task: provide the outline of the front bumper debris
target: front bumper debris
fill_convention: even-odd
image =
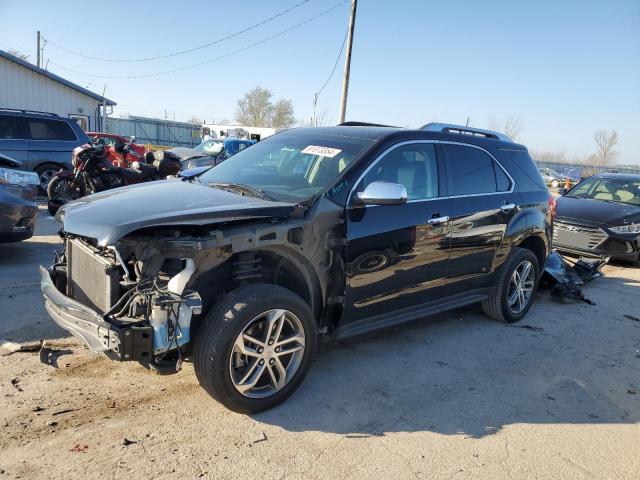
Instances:
[[[54,321],[61,327],[84,341],[93,352],[103,353],[113,360],[126,361],[133,360],[143,362],[149,362],[153,360],[152,331],[151,326],[120,326],[106,322],[98,312],[68,297],[58,290],[54,284],[49,270],[40,266],[41,277],[41,288],[44,296],[46,309]]]

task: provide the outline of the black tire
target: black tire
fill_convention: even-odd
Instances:
[[[316,321],[308,305],[298,296],[289,290],[279,286],[268,284],[250,284],[238,288],[225,295],[207,314],[194,339],[193,356],[196,375],[201,386],[215,399],[228,408],[238,413],[251,414],[269,409],[283,402],[298,388],[309,370],[317,349],[318,336]],[[264,312],[278,308],[283,308],[295,314],[301,322],[304,329],[305,345],[303,357],[297,371],[282,389],[265,398],[249,398],[240,393],[234,386],[229,366],[235,340],[252,319]]]
[[[501,321],[507,323],[513,323],[518,321],[525,316],[533,304],[538,284],[540,268],[538,263],[538,259],[532,251],[518,247],[514,247],[511,254],[499,271],[494,295],[481,303],[485,314],[492,319]],[[525,260],[530,260],[534,270],[534,287],[531,295],[524,309],[520,312],[516,314],[510,309],[507,301],[510,281],[515,269]]]
[[[47,195],[50,201],[56,202],[60,205],[83,196],[83,192],[71,189],[70,185],[72,181],[72,178],[66,177],[54,176],[49,183],[47,187]]]
[[[48,189],[48,185],[50,181],[45,182],[45,177],[51,180],[54,176],[62,167],[58,165],[54,164],[44,164],[37,167],[34,171],[38,176],[40,180],[40,189],[43,193],[47,193]]]

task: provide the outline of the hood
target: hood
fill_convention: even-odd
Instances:
[[[626,221],[631,222],[636,221],[640,221],[640,207],[632,205],[593,199],[573,198],[565,196],[560,196],[557,201],[557,219],[564,218],[582,220],[589,223],[611,226],[621,225]]]
[[[183,161],[193,158],[200,157],[207,157],[211,155],[201,152],[192,148],[182,147],[175,147],[167,151],[176,155]]]
[[[70,233],[96,239],[101,246],[111,245],[124,236],[136,230],[147,227],[171,225],[202,225],[225,221],[286,216],[295,209],[296,204],[266,201],[261,199],[229,192],[201,184],[174,179],[157,181],[116,189],[88,196],[64,205],[58,212],[57,217],[63,224],[64,231]]]

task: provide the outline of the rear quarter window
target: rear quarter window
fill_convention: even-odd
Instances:
[[[446,165],[449,191],[449,195],[453,196],[472,195],[488,193],[493,193],[498,191],[493,159],[486,153],[479,149],[462,145],[444,144],[442,146]]]
[[[17,139],[26,139],[26,137],[23,127],[22,129],[23,123],[20,117],[13,116],[9,115],[2,115],[0,118],[0,140]]]
[[[72,128],[65,122],[59,120],[39,119],[32,119],[28,121],[31,139],[38,140],[76,141],[77,138]]]

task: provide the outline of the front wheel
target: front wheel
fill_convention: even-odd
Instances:
[[[47,192],[49,200],[63,204],[81,197],[83,194],[82,188],[73,185],[73,180],[68,177],[54,176],[48,184],[47,188]]]
[[[498,274],[497,283],[495,292],[491,298],[482,302],[484,313],[491,318],[508,323],[513,323],[524,317],[531,307],[537,287],[539,276],[539,269],[537,257],[530,250],[515,247]]]
[[[318,334],[315,319],[308,305],[299,296],[284,288],[269,284],[252,284],[240,287],[226,295],[208,313],[197,333],[194,342],[194,366],[197,377],[202,387],[214,398],[230,409],[239,413],[252,414],[272,408],[287,399],[299,386],[309,370],[317,348]]]

